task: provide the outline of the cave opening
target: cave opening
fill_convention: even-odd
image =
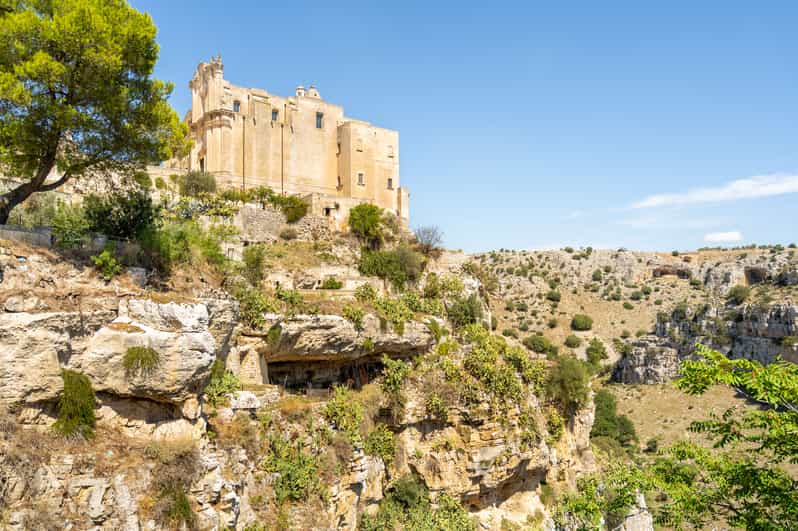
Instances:
[[[338,383],[348,387],[358,389],[372,381],[381,374],[383,367],[381,356],[372,355],[354,360],[295,361],[273,362],[268,363],[268,375],[269,383],[279,385],[286,389],[299,390],[327,389]]]
[[[768,278],[768,273],[767,269],[759,267],[746,267],[744,271],[746,281],[748,285],[752,285],[759,284],[765,282]]]

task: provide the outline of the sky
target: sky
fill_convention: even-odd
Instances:
[[[291,96],[297,84],[315,84],[325,100],[345,106],[346,115],[400,131],[400,183],[410,190],[410,226],[436,225],[443,229],[446,247],[474,252],[500,248],[535,249],[584,246],[657,250],[794,242],[798,234],[798,1],[701,1],[415,2],[266,2],[254,0],[130,0],[133,7],[150,13],[156,25],[161,53],[155,76],[176,83],[171,102],[182,116],[191,104],[188,83],[197,64],[220,52],[229,82]]]

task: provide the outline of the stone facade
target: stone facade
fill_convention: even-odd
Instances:
[[[398,216],[406,225],[408,217],[408,191],[400,186],[398,132],[346,117],[342,107],[323,100],[315,87],[297,87],[294,97],[281,97],[260,89],[239,87],[224,79],[222,60],[218,57],[199,64],[189,85],[192,95],[192,108],[185,116],[194,143],[190,155],[184,160],[168,162],[168,166],[174,169],[206,171],[215,175],[220,188],[249,188],[266,186],[285,194],[312,196],[312,212],[334,218],[335,225],[342,226],[349,208],[364,202],[373,203]]]

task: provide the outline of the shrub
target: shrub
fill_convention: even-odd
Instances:
[[[565,346],[569,348],[577,348],[581,345],[582,341],[579,337],[572,334],[568,336],[567,336],[565,340]]]
[[[272,435],[269,440],[269,451],[260,466],[263,470],[276,474],[273,486],[276,499],[279,505],[288,500],[295,501],[307,500],[311,494],[321,494],[321,484],[319,478],[319,467],[317,459],[305,451],[301,439],[291,442],[276,435]]]
[[[264,276],[264,270],[266,254],[266,248],[262,245],[251,245],[244,248],[242,255],[244,268],[242,273],[248,282],[254,286],[259,286],[263,280]]]
[[[461,328],[467,325],[479,322],[483,318],[482,304],[479,298],[476,294],[471,294],[470,296],[457,298],[449,307],[447,312],[449,320],[455,328]]]
[[[399,335],[403,335],[405,323],[413,318],[413,313],[401,299],[382,298],[378,298],[373,304],[379,316],[382,320],[381,325],[390,322],[393,326],[395,332]]]
[[[364,310],[358,307],[350,305],[346,305],[343,309],[342,313],[344,317],[354,325],[356,331],[361,332],[364,328],[363,321],[365,314]]]
[[[204,393],[208,402],[215,406],[221,405],[227,400],[227,396],[242,389],[242,385],[237,376],[225,368],[224,364],[221,360],[217,359],[213,364],[211,368],[211,375],[208,385],[204,388]]]
[[[572,413],[584,406],[587,402],[589,393],[589,375],[584,363],[571,356],[565,356],[560,358],[550,371],[546,385],[547,396],[561,405],[565,411]]]
[[[242,288],[236,291],[236,297],[239,303],[240,307],[239,313],[242,321],[250,327],[254,329],[261,328],[265,322],[264,313],[273,312],[277,310],[277,303],[261,291],[253,288]]]
[[[423,226],[415,229],[415,234],[416,240],[422,253],[426,255],[432,254],[436,249],[442,245],[443,241],[443,234],[440,228],[436,226]]]
[[[637,301],[641,300],[642,296],[643,295],[641,291],[635,291],[630,294],[630,299],[634,301]]]
[[[396,449],[394,435],[384,423],[379,423],[375,428],[370,431],[366,437],[364,444],[364,452],[369,455],[381,458],[387,467],[391,465],[394,459]]]
[[[602,272],[599,268],[592,273],[592,280],[595,282],[599,282],[602,280],[603,276]]]
[[[729,291],[727,295],[727,300],[731,303],[735,305],[739,305],[743,303],[747,300],[750,295],[751,291],[749,287],[741,285],[737,285],[732,287]]]
[[[61,434],[69,437],[78,436],[86,438],[93,438],[96,419],[94,410],[96,401],[95,395],[88,377],[72,370],[62,369],[61,374],[63,382],[63,390],[58,403],[58,416],[56,421],[53,425],[54,430]]]
[[[559,291],[554,290],[550,290],[546,295],[546,299],[553,302],[560,302],[561,298],[561,295]]]
[[[91,257],[91,260],[100,272],[104,280],[108,282],[113,279],[113,277],[119,273],[124,269],[122,265],[118,263],[113,253],[110,249],[106,249],[98,255]]]
[[[284,196],[274,194],[270,201],[275,207],[279,208],[286,217],[287,223],[295,223],[304,217],[307,213],[309,206],[304,200],[297,196]]]
[[[348,226],[352,232],[372,249],[376,249],[382,244],[383,238],[381,222],[382,216],[382,210],[376,205],[365,203],[352,208],[349,213],[348,222]]]
[[[445,328],[435,319],[429,319],[427,322],[427,326],[430,332],[433,336],[436,342],[439,342],[444,336],[448,335],[449,331]]]
[[[591,329],[593,324],[592,318],[586,315],[582,314],[577,314],[572,318],[571,327],[572,329],[578,331],[586,331]]]
[[[349,390],[345,386],[339,385],[335,385],[333,391],[333,397],[325,406],[322,412],[325,419],[333,425],[333,427],[344,433],[353,445],[359,445],[362,441],[360,433],[360,428],[363,421],[363,408],[361,404],[353,399]]]
[[[197,171],[192,171],[178,178],[179,193],[183,196],[192,197],[197,197],[203,193],[215,193],[217,186],[216,179],[214,175],[205,172]]]
[[[331,277],[326,277],[320,286],[320,289],[333,290],[337,290],[343,288],[343,282],[334,277],[330,276]]]
[[[428,416],[434,420],[445,421],[448,419],[448,408],[446,404],[443,400],[437,393],[434,393],[428,397],[425,403],[425,409]]]
[[[150,347],[137,346],[128,348],[123,358],[123,364],[126,374],[145,373],[150,373],[160,365],[160,357],[159,353]]]
[[[558,320],[554,317],[552,317],[548,319],[547,324],[548,328],[552,329],[557,327],[558,323]]]
[[[646,296],[650,295],[652,293],[652,289],[651,287],[646,285],[641,288],[641,293]]]
[[[617,414],[617,401],[613,395],[605,389],[601,389],[596,393],[594,398],[595,404],[595,420],[590,434],[591,438],[600,437],[608,437],[617,441],[624,446],[627,446],[637,439],[634,427],[630,420],[625,416]]]
[[[623,304],[623,308],[627,310],[631,310],[634,309],[634,306],[630,303],[627,301],[626,300]]]
[[[402,389],[405,380],[409,374],[411,369],[410,365],[400,360],[391,360],[387,355],[383,355],[382,361],[383,365],[381,388],[388,401],[389,408],[393,416],[394,420],[398,420],[404,411],[405,399]]]
[[[554,407],[549,407],[545,410],[547,433],[548,431],[547,443],[551,445],[559,441],[564,433],[565,424],[564,420],[558,411]]]
[[[537,353],[543,353],[549,351],[552,345],[549,339],[541,335],[536,334],[528,337],[523,340],[523,344],[529,349]]]
[[[147,229],[152,226],[158,214],[158,209],[153,206],[150,196],[146,193],[139,191],[129,191],[101,196],[92,194],[84,198],[83,206],[90,231],[101,233],[111,238],[124,240],[137,238]]]
[[[593,338],[589,343],[586,350],[587,359],[590,364],[594,366],[598,366],[602,360],[608,359],[608,353],[603,343],[597,338]]]
[[[403,244],[395,250],[389,251],[364,251],[361,256],[359,267],[361,274],[368,276],[375,276],[390,281],[396,289],[402,289],[407,282],[415,282],[422,272],[423,264],[419,254]]]
[[[81,244],[88,234],[89,230],[89,224],[82,207],[63,203],[60,203],[55,212],[52,222],[52,233],[55,239],[57,245],[63,248],[74,248]]]
[[[372,302],[376,299],[377,295],[375,290],[373,286],[369,283],[365,283],[358,286],[355,290],[355,297],[358,301],[366,303]]]

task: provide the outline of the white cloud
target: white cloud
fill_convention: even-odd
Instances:
[[[744,199],[767,197],[793,193],[798,193],[798,175],[769,175],[767,176],[756,176],[745,179],[734,180],[722,186],[713,188],[698,188],[682,193],[650,195],[632,204],[631,208],[635,209],[703,203],[730,201]]]
[[[740,231],[729,231],[727,232],[723,232],[709,233],[704,236],[704,241],[714,243],[737,242],[741,241],[743,237]]]

